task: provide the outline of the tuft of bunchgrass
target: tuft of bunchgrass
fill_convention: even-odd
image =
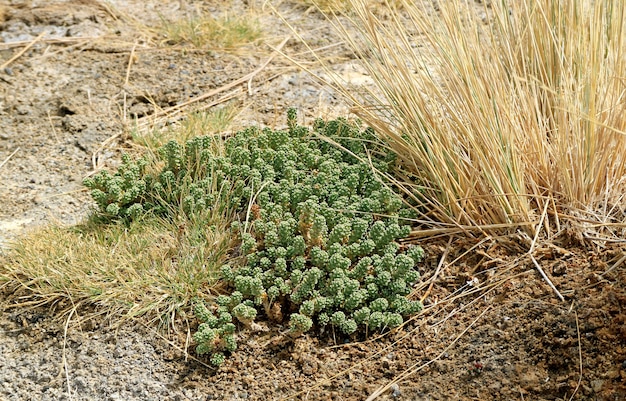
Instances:
[[[175,125],[143,132],[136,130],[131,133],[133,141],[145,147],[150,150],[154,150],[159,148],[172,140],[183,143],[196,136],[209,135],[221,135],[230,129],[234,119],[240,112],[241,108],[235,101],[220,107],[215,107],[205,111],[198,111],[187,113],[185,118]]]
[[[27,294],[30,305],[51,305],[63,300],[76,306],[90,305],[113,316],[128,318],[140,316],[159,321],[166,326],[172,326],[180,316],[188,318],[192,300],[208,296],[210,287],[216,284],[218,277],[217,270],[224,261],[230,244],[230,234],[220,222],[208,228],[199,221],[168,221],[164,219],[150,218],[126,224],[119,222],[106,225],[90,222],[74,227],[62,227],[54,226],[35,231],[18,240],[5,256],[0,269],[0,280],[15,293]]]
[[[198,49],[230,51],[235,51],[244,46],[258,41],[262,36],[260,25],[254,15],[249,13],[239,16],[225,15],[217,18],[203,14],[173,21],[162,19],[162,23],[158,31],[162,39],[161,43],[168,46],[185,45],[190,45]]]
[[[584,214],[602,222],[623,222],[610,219],[623,211],[626,169],[624,154],[626,150],[626,7],[622,0],[575,1],[543,0],[529,2],[495,1],[478,12],[473,1],[443,1],[437,10],[407,1],[392,19],[381,20],[369,10],[366,0],[349,0],[351,10],[350,19],[359,36],[337,24],[344,38],[375,81],[375,88],[360,94],[341,82],[333,83],[355,106],[356,113],[373,127],[402,159],[406,188],[420,187],[423,197],[415,190],[410,191],[427,203],[429,213],[440,221],[464,225],[517,224],[536,222],[544,209],[555,221]]]

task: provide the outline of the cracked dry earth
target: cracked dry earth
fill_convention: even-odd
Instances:
[[[566,300],[560,301],[524,256],[524,250],[513,237],[488,242],[466,239],[453,241],[426,304],[426,310],[402,329],[378,338],[355,338],[349,343],[328,333],[318,337],[303,337],[290,342],[278,341],[279,326],[266,333],[240,333],[240,349],[217,371],[184,351],[188,333],[162,333],[139,322],[117,326],[105,321],[81,320],[81,310],[68,321],[49,308],[27,309],[16,306],[11,294],[0,293],[0,400],[364,400],[395,379],[399,381],[377,397],[382,400],[626,400],[626,275],[623,264],[624,248],[613,244],[590,245],[565,236],[552,245],[538,249],[539,262]],[[80,182],[95,169],[116,167],[122,149],[129,147],[128,128],[134,120],[147,121],[156,111],[171,108],[218,89],[258,69],[291,32],[276,15],[254,2],[94,0],[40,1],[5,0],[0,5],[0,142],[0,248],[9,249],[11,240],[28,230],[52,223],[72,224],[84,218],[92,205]],[[250,80],[210,96],[196,105],[222,104],[226,96],[244,107],[235,124],[280,125],[287,107],[298,107],[303,120],[346,115],[348,110],[335,96],[282,58],[276,56]],[[265,41],[236,53],[182,51],[158,46],[138,26],[158,27],[161,16],[175,20],[200,8],[209,13],[255,11],[266,34]],[[325,17],[299,2],[282,1],[274,4],[286,19],[300,28],[312,47],[325,48],[336,72],[352,77],[358,85],[369,79],[354,66],[350,53],[341,47]],[[433,276],[446,250],[447,241],[426,241],[427,258],[422,271],[425,280]],[[306,49],[293,39],[282,48],[289,55],[303,55]]]

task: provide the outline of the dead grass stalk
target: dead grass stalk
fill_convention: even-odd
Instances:
[[[473,226],[535,222],[546,204],[550,216],[585,216],[608,223],[623,222],[623,197],[626,181],[626,76],[626,5],[620,0],[569,2],[546,0],[531,2],[491,2],[491,7],[483,10],[488,19],[487,23],[479,16],[472,1],[441,2],[438,10],[404,2],[404,12],[391,14],[391,19],[379,18],[367,8],[367,0],[350,0],[352,23],[361,34],[352,36],[347,28],[337,25],[344,38],[374,80],[376,88],[360,94],[338,80],[332,83],[354,104],[357,114],[374,127],[400,156],[408,184],[422,187],[418,194],[428,206],[430,215],[443,222]],[[533,235],[537,228],[533,225],[523,227]]]

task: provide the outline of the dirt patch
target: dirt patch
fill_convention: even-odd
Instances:
[[[566,299],[561,302],[513,241],[478,245],[466,241],[453,245],[427,301],[425,312],[401,329],[380,338],[354,338],[348,343],[333,333],[287,341],[280,336],[280,326],[267,333],[240,333],[239,350],[217,371],[183,352],[189,332],[173,333],[168,342],[152,329],[80,321],[80,312],[70,320],[67,332],[52,310],[15,308],[2,296],[0,323],[0,394],[2,400],[40,399],[175,400],[262,399],[363,400],[395,378],[413,371],[377,399],[437,400],[518,399],[568,400],[576,392],[573,399],[626,400],[626,334],[624,249],[616,246],[591,247],[564,240],[562,248],[548,246],[538,250],[540,264]],[[5,63],[37,39],[21,56],[0,71],[0,247],[26,230],[53,222],[72,224],[84,218],[92,204],[81,184],[83,178],[98,169],[117,166],[121,151],[135,151],[127,137],[133,124],[217,89],[258,69],[273,53],[268,45],[256,45],[239,54],[161,48],[152,36],[133,25],[135,20],[154,27],[162,17],[184,17],[200,6],[215,13],[228,7],[230,12],[256,9],[273,47],[292,34],[280,19],[254,2],[214,2],[132,1],[13,1],[0,8],[0,64]],[[303,120],[346,115],[348,109],[310,77],[277,56],[251,80],[208,98],[200,104],[211,104],[232,91],[232,100],[244,106],[236,125],[283,125],[285,109],[297,106]],[[296,2],[279,4],[282,14],[293,23],[299,22],[312,46],[332,49],[323,54],[335,61],[335,70],[357,84],[368,84],[368,77],[354,66],[349,53],[338,45],[325,17]],[[429,258],[422,271],[425,280],[434,275],[447,243],[426,243]],[[306,54],[306,48],[291,39],[283,49],[290,54]]]

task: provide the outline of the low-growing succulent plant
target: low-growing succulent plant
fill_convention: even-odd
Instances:
[[[84,185],[91,189],[91,194],[103,215],[113,218],[120,217],[128,217],[133,218],[144,212],[144,201],[150,182],[146,180],[145,169],[147,163],[145,159],[140,159],[136,161],[131,160],[130,155],[124,154],[122,157],[122,162],[117,172],[112,175],[106,171],[101,171],[92,177],[84,180]]]
[[[232,315],[228,312],[228,308],[224,306],[220,306],[216,311],[210,311],[204,303],[198,303],[195,307],[195,312],[196,316],[201,322],[196,333],[192,336],[198,345],[196,349],[198,354],[211,354],[211,361],[215,366],[223,363],[225,351],[232,352],[237,348],[237,343],[235,339],[235,332],[236,328],[232,321]]]
[[[144,161],[133,162],[126,156],[119,171],[113,175],[103,173],[84,183],[90,188],[102,214],[111,218],[133,218],[142,212],[167,213],[173,203],[179,202],[178,209],[190,214],[199,209],[213,207],[218,200],[239,212],[242,221],[232,223],[231,231],[240,241],[239,258],[221,269],[222,277],[233,290],[231,296],[219,296],[211,310],[200,302],[196,307],[196,314],[201,323],[194,336],[199,354],[210,354],[211,363],[219,365],[227,354],[235,349],[235,321],[249,326],[260,312],[279,322],[288,318],[288,327],[293,335],[327,327],[350,336],[361,327],[370,331],[398,327],[405,318],[422,310],[420,302],[406,298],[419,278],[417,265],[424,255],[419,246],[401,248],[396,241],[407,236],[411,229],[399,219],[410,215],[410,210],[399,195],[383,184],[378,174],[388,172],[395,161],[393,154],[378,146],[372,129],[363,129],[342,119],[326,122],[318,119],[311,130],[297,125],[295,110],[289,110],[287,130],[247,128],[226,140],[225,154],[219,157],[211,154],[211,141],[204,137],[194,138],[183,146],[171,141],[158,152],[165,164],[160,174],[146,175]],[[214,191],[227,186],[228,191]]]
[[[341,119],[327,123],[317,120],[313,133],[295,124],[295,115],[290,111],[288,131],[278,131],[251,129],[239,133],[227,142],[227,155],[233,155],[227,173],[234,182],[243,181],[244,188],[250,188],[241,203],[249,202],[254,212],[244,224],[236,224],[232,230],[241,240],[241,252],[245,257],[242,266],[223,268],[223,278],[261,312],[277,305],[284,311],[294,311],[288,317],[288,328],[295,335],[315,328],[331,327],[349,336],[363,326],[371,331],[397,327],[403,323],[405,317],[421,311],[421,304],[406,297],[420,277],[416,267],[424,254],[419,246],[408,247],[402,252],[395,241],[407,236],[410,230],[408,226],[400,224],[399,213],[407,214],[401,197],[385,186],[368,163],[372,163],[377,171],[387,172],[394,158],[378,148],[381,157],[367,158],[364,141],[373,141],[372,130],[361,130]],[[340,149],[319,136],[329,138],[345,149]]]

